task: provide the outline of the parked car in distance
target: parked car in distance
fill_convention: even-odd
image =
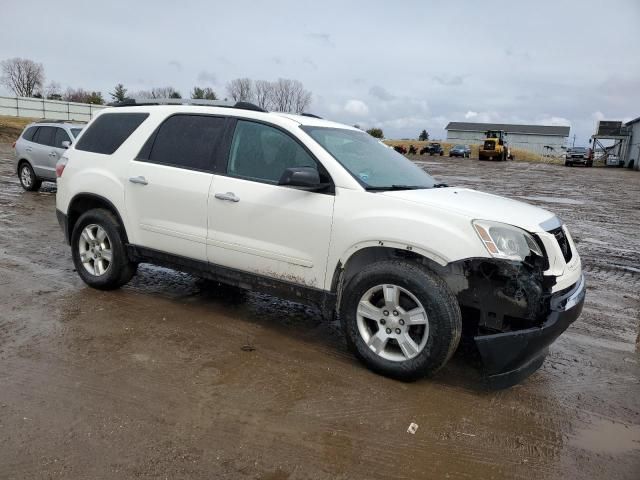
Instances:
[[[439,371],[453,355],[463,334],[476,344],[487,375],[497,386],[508,386],[523,379],[542,365],[550,344],[579,316],[586,293],[580,258],[566,226],[553,213],[515,200],[439,183],[420,167],[359,129],[306,115],[267,112],[254,105],[240,102],[223,106],[161,105],[116,106],[100,112],[58,162],[57,218],[69,244],[76,272],[87,285],[102,290],[116,289],[131,280],[141,262],[158,264],[235,286],[260,291],[316,306],[326,318],[339,318],[349,347],[372,371],[409,381]]]
[[[59,159],[83,129],[84,123],[49,121],[39,121],[28,125],[13,145],[15,153],[15,167],[22,187],[28,191],[35,191],[39,189],[43,181],[56,181],[56,164]]]
[[[567,149],[565,156],[565,166],[572,166],[578,164],[584,165],[588,167],[593,167],[593,160],[592,151],[590,148],[580,147],[572,147]]]
[[[468,146],[464,145],[456,145],[450,149],[449,152],[449,157],[461,157],[466,158],[470,157],[470,149]]]
[[[433,155],[438,155],[442,156],[444,153],[444,151],[440,143],[435,142],[431,142],[420,150],[420,155],[426,154]]]

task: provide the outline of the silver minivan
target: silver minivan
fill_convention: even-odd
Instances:
[[[63,153],[81,132],[85,123],[80,123],[48,121],[40,121],[28,125],[14,145],[16,162],[16,170],[22,186],[25,190],[34,191],[40,188],[42,181],[56,181],[56,163]]]

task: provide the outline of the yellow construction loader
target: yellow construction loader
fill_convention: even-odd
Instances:
[[[508,159],[513,159],[506,141],[506,133],[502,130],[490,130],[485,133],[485,139],[479,150],[479,160],[494,160],[505,161]]]

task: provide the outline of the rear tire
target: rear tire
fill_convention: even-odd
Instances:
[[[76,270],[84,282],[91,287],[102,290],[109,290],[116,289],[126,284],[137,271],[137,264],[130,261],[126,251],[124,229],[114,214],[104,209],[92,209],[81,215],[73,227],[71,238],[72,256]]]
[[[18,175],[21,185],[25,191],[36,191],[40,189],[43,180],[38,179],[33,169],[28,161],[22,161],[19,166],[18,171]]]
[[[409,381],[433,374],[445,365],[457,348],[461,333],[461,315],[457,299],[438,276],[418,263],[402,260],[388,260],[369,265],[354,276],[343,290],[340,308],[340,319],[349,347],[366,366],[377,373],[402,380]]]

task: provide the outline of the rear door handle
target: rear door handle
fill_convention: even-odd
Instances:
[[[213,196],[217,199],[234,202],[239,202],[240,198],[236,196],[233,192],[228,192],[226,193],[217,193]]]
[[[25,150],[29,152],[33,151],[32,150],[32,148],[31,147],[27,147]]]
[[[144,176],[139,176],[135,177],[130,177],[129,180],[131,183],[143,185],[147,185],[148,183]]]
[[[54,151],[50,152],[49,155],[50,157],[54,157],[57,156],[57,153]]]

